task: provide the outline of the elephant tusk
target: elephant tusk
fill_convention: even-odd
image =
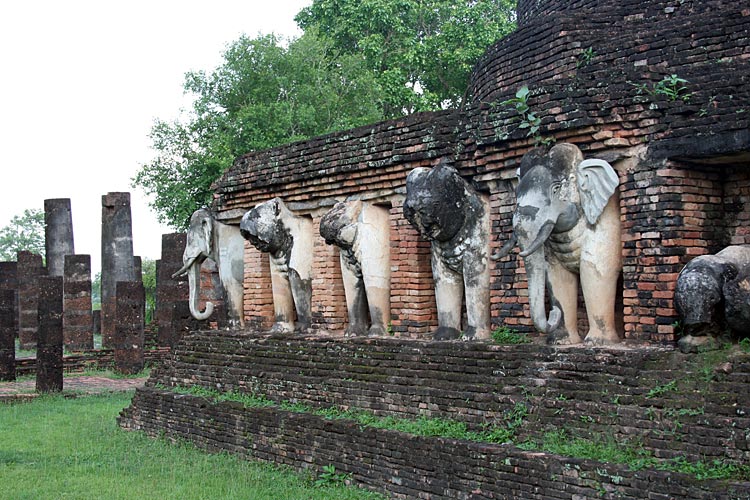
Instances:
[[[197,257],[193,257],[188,260],[180,269],[173,274],[172,275],[173,279],[186,274],[189,269],[193,264],[195,261]]]
[[[553,231],[556,222],[551,220],[547,220],[541,227],[537,236],[534,240],[529,246],[529,247],[518,253],[522,257],[526,257],[531,254],[538,250],[538,248],[542,246]]]
[[[514,231],[511,237],[495,254],[491,255],[490,259],[496,261],[503,258],[508,255],[515,246],[517,242],[517,238]]]

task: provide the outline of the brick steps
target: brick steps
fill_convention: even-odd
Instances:
[[[164,364],[154,371],[145,389],[138,391],[132,405],[121,417],[122,426],[175,436],[193,436],[202,447],[227,449],[262,458],[271,453],[273,460],[304,467],[327,465],[317,450],[320,440],[331,439],[339,443],[337,453],[347,456],[360,452],[359,436],[339,429],[340,422],[316,421],[320,436],[306,438],[305,427],[318,416],[290,417],[278,409],[251,410],[232,403],[213,404],[204,399],[156,389],[157,385],[169,387],[179,385],[258,394],[277,402],[290,401],[317,407],[354,407],[397,418],[436,417],[458,420],[475,430],[488,423],[502,423],[507,411],[522,402],[530,412],[517,432],[516,443],[528,439],[540,440],[546,431],[561,429],[578,436],[608,436],[640,445],[658,458],[686,457],[689,462],[718,460],[738,464],[750,462],[750,397],[747,390],[750,355],[728,351],[716,381],[705,382],[705,361],[662,347],[596,349],[582,348],[558,348],[536,345],[500,346],[484,343],[434,342],[386,338],[343,339],[328,336],[274,337],[250,332],[202,331],[187,335]],[[285,452],[283,447],[257,454],[255,442],[275,439],[275,430],[265,425],[250,437],[239,430],[255,419],[304,422],[286,445],[298,451]],[[462,485],[499,482],[512,489],[495,468],[489,476],[471,475]],[[522,461],[536,455],[495,445],[491,452]],[[380,489],[398,495],[401,490],[379,473]],[[543,453],[545,467],[561,467],[571,459],[553,458]],[[637,483],[637,473],[617,469],[613,476],[630,477]],[[431,463],[412,464],[418,478]],[[462,444],[469,455],[486,445]],[[560,496],[518,497],[514,498],[573,498],[561,489]],[[425,447],[444,446],[449,440],[434,439]],[[340,464],[349,472],[355,461]],[[391,455],[374,455],[373,463]],[[702,490],[708,482],[687,488]],[[590,471],[609,466],[598,462]],[[356,478],[366,486],[374,480]],[[468,457],[453,457],[462,465]],[[399,440],[414,443],[413,437],[403,437]],[[513,498],[494,493],[494,498]],[[578,477],[575,488],[583,488]]]

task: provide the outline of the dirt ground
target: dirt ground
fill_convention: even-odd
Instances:
[[[80,394],[94,394],[106,392],[119,392],[128,391],[144,385],[146,378],[115,379],[97,376],[87,376],[72,374],[65,374],[63,382],[63,394],[75,395]],[[23,380],[11,382],[0,382],[0,403],[4,401],[16,401],[36,397],[34,378],[24,378]]]

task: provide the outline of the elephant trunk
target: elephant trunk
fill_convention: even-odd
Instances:
[[[540,228],[535,238],[528,246],[524,245],[525,248],[518,254],[524,258],[542,249],[542,261],[544,256],[543,247],[544,244],[551,234],[557,222],[552,220],[547,220]]]
[[[546,266],[544,248],[542,245],[536,244],[537,250],[531,253],[525,250],[524,262],[526,269],[528,284],[529,299],[531,318],[537,330],[543,333],[548,333],[554,330],[559,326],[562,316],[560,309],[556,306],[553,307],[548,319],[545,308],[546,274]]]
[[[215,306],[210,302],[206,302],[206,306],[205,310],[201,312],[199,307],[200,291],[200,270],[201,264],[198,260],[194,260],[187,273],[189,288],[189,308],[192,316],[198,320],[207,320],[213,312]]]

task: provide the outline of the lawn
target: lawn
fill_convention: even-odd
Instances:
[[[116,426],[115,417],[130,401],[133,393],[121,393],[68,399],[61,396],[45,396],[28,403],[0,404],[0,499],[51,499],[207,499],[375,499],[380,497],[370,493],[341,485],[315,486],[313,478],[263,463],[250,462],[228,454],[208,454],[187,443],[174,444],[162,439],[152,439],[139,432],[127,432]]]

